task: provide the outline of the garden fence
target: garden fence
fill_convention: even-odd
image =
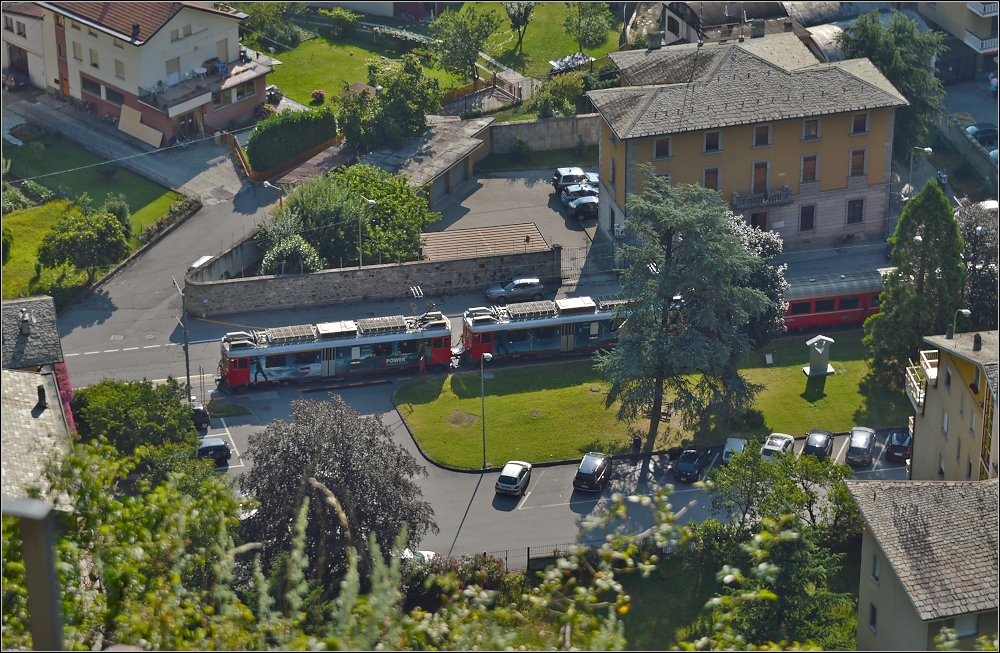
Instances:
[[[562,543],[558,544],[537,545],[493,551],[484,551],[481,555],[494,557],[503,561],[506,570],[525,570],[532,571],[541,570],[554,562],[558,553],[568,551],[571,547],[580,546],[580,543]],[[582,543],[586,547],[593,549],[603,545],[603,539]]]

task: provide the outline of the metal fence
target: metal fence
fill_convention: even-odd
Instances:
[[[563,248],[562,253],[562,274],[565,279],[589,278],[612,275],[616,271],[615,250],[615,244],[609,241],[585,246]]]
[[[555,562],[555,557],[561,552],[566,552],[572,547],[583,545],[590,548],[596,548],[602,545],[604,540],[597,540],[578,543],[569,543],[538,545],[468,554],[469,555],[483,555],[497,558],[503,561],[506,570],[540,570]]]

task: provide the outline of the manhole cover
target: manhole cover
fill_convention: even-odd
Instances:
[[[269,406],[261,406],[260,405],[259,410],[264,411],[271,411],[271,407]]]
[[[483,374],[483,378],[488,379],[492,379],[494,378],[494,374],[490,372],[484,372]]]
[[[143,337],[147,340],[151,340],[155,338],[155,335],[153,334],[148,334]]]
[[[600,386],[591,386],[590,389],[591,392],[600,392],[601,390]]]
[[[528,415],[533,418],[536,418],[541,416],[541,412],[539,411],[533,410],[528,412]]]
[[[112,335],[110,339],[113,341],[119,341],[123,340],[124,336],[122,335]]]

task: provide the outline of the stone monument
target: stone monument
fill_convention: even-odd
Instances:
[[[809,347],[810,353],[810,364],[802,368],[803,373],[810,377],[826,376],[835,373],[833,366],[829,364],[830,350],[834,340],[831,338],[821,335],[816,336],[805,343]]]

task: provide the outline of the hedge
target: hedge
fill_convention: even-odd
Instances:
[[[260,172],[273,168],[318,145],[337,136],[337,123],[335,114],[329,106],[318,110],[297,112],[287,110],[262,121],[252,130],[246,148],[247,159],[252,169]]]

